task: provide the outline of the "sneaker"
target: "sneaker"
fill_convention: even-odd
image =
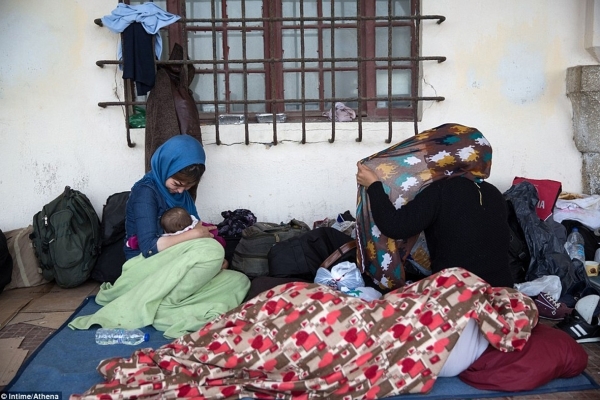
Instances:
[[[585,343],[600,342],[600,326],[598,323],[598,317],[594,316],[589,324],[575,309],[573,312],[565,317],[564,320],[556,324],[554,327],[562,330],[568,334],[579,343]]]
[[[548,294],[544,292],[541,292],[534,301],[538,309],[539,317],[550,320],[563,320],[567,314],[571,314],[573,309],[568,307],[563,303],[559,303],[555,301],[553,297]]]
[[[589,323],[591,323],[593,317],[596,313],[596,308],[600,300],[600,296],[596,295],[588,295],[583,297],[576,302],[575,308],[580,316],[584,319]]]

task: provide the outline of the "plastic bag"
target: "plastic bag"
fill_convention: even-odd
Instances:
[[[560,277],[563,292],[579,282],[586,279],[585,272],[581,276],[575,268],[563,245],[549,225],[540,219],[535,210],[539,200],[535,186],[526,180],[508,189],[504,194],[505,199],[512,203],[518,222],[523,230],[531,258],[525,277],[526,282],[530,282],[548,275],[554,275]]]
[[[347,221],[339,222],[337,221],[330,226],[350,236],[354,239],[356,238],[355,233],[355,228],[356,222],[352,221]]]
[[[335,265],[330,270],[323,268],[318,268],[314,282],[320,284],[325,285],[337,290],[341,290],[343,286],[348,289],[354,289],[360,287],[364,287],[365,283],[360,272],[355,263],[346,261]]]
[[[415,244],[411,250],[409,258],[410,260],[420,272],[426,276],[431,275],[431,264],[430,257],[425,237],[424,232],[421,232]]]
[[[514,286],[515,288],[524,294],[530,296],[536,296],[543,292],[547,293],[554,298],[557,302],[561,295],[562,287],[561,282],[559,277],[555,275],[548,275],[541,277],[534,280],[516,284]]]
[[[144,108],[138,106],[134,106],[133,108],[134,110],[134,114],[130,115],[129,118],[129,127],[132,128],[145,128],[146,124],[146,112]]]

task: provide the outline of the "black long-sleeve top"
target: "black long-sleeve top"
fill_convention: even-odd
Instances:
[[[513,287],[513,282],[509,268],[508,252],[510,236],[507,218],[507,206],[502,194],[495,186],[486,182],[477,184],[469,179],[459,177],[436,181],[425,188],[413,199],[399,209],[395,208],[379,181],[371,184],[367,190],[374,222],[383,234],[392,239],[407,239],[424,231],[431,260],[431,268],[433,272],[438,272],[444,268],[461,267],[474,273],[494,286]]]

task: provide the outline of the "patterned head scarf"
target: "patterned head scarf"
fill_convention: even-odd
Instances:
[[[192,137],[186,134],[182,134],[171,137],[156,150],[151,159],[151,170],[137,183],[143,183],[148,180],[152,180],[167,203],[168,208],[177,207],[181,207],[185,209],[192,215],[199,218],[195,204],[189,192],[185,190],[181,193],[172,193],[165,187],[165,181],[184,168],[194,164],[205,164],[205,153],[203,148],[199,141]]]
[[[455,124],[445,124],[438,127],[428,130],[359,161],[374,170],[397,210],[411,200],[426,186],[437,180],[456,177],[463,177],[479,182],[489,177],[491,167],[492,151],[490,144],[477,129]],[[403,286],[405,281],[404,264],[419,235],[405,241],[388,238],[381,233],[373,221],[368,198],[365,188],[359,185],[357,199],[357,263],[362,271],[371,277],[382,289],[393,289]]]

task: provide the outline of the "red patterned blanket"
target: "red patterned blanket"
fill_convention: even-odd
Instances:
[[[491,287],[476,276],[461,268],[452,268],[387,294],[382,299],[369,302],[342,294],[325,286],[309,283],[295,283],[279,286],[222,315],[199,331],[186,335],[158,349],[142,349],[135,351],[131,357],[103,360],[97,368],[107,381],[94,386],[82,395],[72,395],[71,399],[185,398],[212,399],[249,397],[299,399],[373,399],[404,393],[427,393],[433,386],[439,372],[469,319],[474,318],[492,345],[503,351],[521,350],[537,321],[537,310],[529,298],[512,289]]]

